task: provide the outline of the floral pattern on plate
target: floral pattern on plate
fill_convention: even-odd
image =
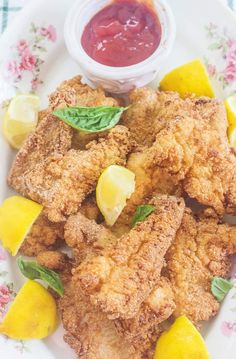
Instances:
[[[10,279],[9,273],[6,266],[8,258],[8,254],[7,253],[1,245],[0,248],[0,322],[1,322],[7,311],[10,305],[14,299],[16,295],[16,293],[14,290],[14,286]],[[25,342],[21,340],[19,341],[12,340],[4,336],[0,339],[8,343],[11,341],[16,351],[17,349],[17,351],[22,354],[25,352],[29,352],[30,350],[27,346]]]
[[[44,64],[44,54],[47,53],[47,47],[50,43],[56,42],[57,38],[56,28],[52,25],[48,25],[47,27],[43,27],[37,26],[33,23],[32,23],[29,31],[30,35],[27,39],[19,39],[16,44],[12,46],[12,50],[13,58],[9,59],[6,65],[6,69],[7,77],[13,82],[14,86],[17,91],[20,89],[20,82],[26,79],[24,78],[28,76],[28,81],[30,81],[29,90],[33,92],[37,90],[38,86],[44,83],[40,77],[41,66]]]
[[[211,23],[205,27],[207,38],[209,42],[208,50],[209,54],[205,57],[205,61],[208,71],[210,77],[215,80],[219,82],[223,90],[228,90],[230,95],[236,93],[236,39],[232,38],[229,33],[226,27],[222,30],[215,24]],[[214,57],[211,53],[214,52]]]

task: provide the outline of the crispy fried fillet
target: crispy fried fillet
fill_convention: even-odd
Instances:
[[[53,223],[48,220],[46,216],[42,213],[33,225],[30,232],[26,237],[19,251],[24,255],[29,256],[35,256],[42,251],[49,249],[55,249],[63,243],[63,231],[64,223]]]
[[[57,251],[53,251],[47,250],[48,251],[43,251],[38,254],[37,256],[37,260],[39,264],[43,266],[52,270],[63,271],[69,260],[68,256],[65,254],[61,252]]]
[[[82,359],[143,359],[142,353],[138,351],[128,342],[122,336],[117,333],[114,323],[107,319],[106,315],[94,308],[87,297],[73,285],[72,281],[71,272],[72,264],[68,257],[62,253],[49,251],[40,253],[37,258],[39,263],[51,269],[59,271],[65,291],[63,297],[58,300],[59,309],[62,319],[63,325],[66,331],[64,338],[67,343],[74,349],[78,357]]]
[[[71,147],[72,135],[72,129],[61,121],[51,115],[47,115],[39,124],[35,131],[30,135],[16,156],[12,167],[9,174],[8,181],[9,185],[21,194],[34,200],[40,203],[43,193],[50,187],[52,180],[51,176],[47,171],[47,166],[51,163],[60,159],[64,156]]]
[[[224,212],[231,213],[236,213],[236,188],[235,184],[236,168],[236,157],[228,143],[227,134],[227,122],[225,110],[223,103],[215,99],[210,99],[205,97],[181,99],[176,93],[155,92],[150,89],[135,90],[131,98],[133,104],[127,112],[124,119],[139,144],[139,151],[130,155],[127,166],[136,174],[136,190],[129,202],[125,211],[125,215],[121,216],[120,221],[127,222],[127,218],[133,213],[137,205],[142,203],[146,197],[150,196],[153,192],[173,194],[184,192],[201,203],[213,207],[221,216]],[[136,120],[136,116],[139,112],[141,117]],[[148,128],[148,133],[145,133],[144,128]]]
[[[73,249],[74,258],[77,265],[83,261],[83,260],[92,255],[99,254],[106,248],[110,247],[116,243],[117,239],[110,230],[106,228],[102,225],[98,225],[94,220],[90,220],[80,213],[76,213],[78,214],[70,216],[66,223],[64,233],[66,244]]]
[[[69,107],[78,106],[85,107],[108,106],[117,106],[118,102],[114,98],[110,97],[106,97],[105,92],[101,88],[93,89],[86,84],[82,84],[80,75],[68,80],[62,82],[58,88],[49,97],[50,109],[54,110],[57,108]]]
[[[123,126],[117,126],[109,131],[108,135],[97,142],[95,141],[89,144],[87,151],[70,150],[61,160],[52,162],[47,168],[47,172],[51,177],[51,185],[43,194],[39,202],[45,207],[45,212],[50,220],[54,222],[58,222],[62,221],[71,214],[76,213],[86,196],[95,190],[96,184],[99,177],[105,168],[112,164],[125,165],[126,161],[126,156],[130,150],[129,130]]]
[[[162,196],[164,197],[155,198],[152,203],[156,206],[156,211],[152,214],[143,222],[135,226],[128,234],[121,237],[118,241],[116,245],[103,251],[102,255],[89,258],[82,263],[74,272],[73,280],[75,284],[81,286],[84,292],[89,294],[92,303],[106,313],[108,317],[114,319],[118,318],[127,319],[134,317],[139,310],[142,302],[147,299],[159,279],[164,262],[164,256],[174,238],[177,230],[180,225],[184,209],[184,205],[183,200],[172,197]]]
[[[76,213],[87,195],[94,190],[98,178],[104,169],[112,164],[125,165],[126,156],[130,149],[129,133],[126,127],[121,126],[117,126],[109,132],[105,138],[92,142],[86,151],[70,150],[63,155],[47,156],[40,162],[37,157],[39,153],[37,149],[39,142],[35,140],[34,147],[36,151],[31,153],[24,153],[24,147],[18,154],[9,176],[9,184],[11,185],[22,194],[31,198],[45,207],[45,212],[51,222],[59,222],[65,220],[65,216]],[[27,157],[34,157],[29,161],[33,168],[27,168]],[[43,124],[42,120],[33,136],[35,137]],[[25,154],[25,172],[22,162],[21,154]],[[41,143],[43,151],[45,144],[43,139]],[[58,138],[61,138],[59,134]]]
[[[65,222],[56,223],[50,222],[47,218],[43,212],[32,226],[31,230],[26,237],[20,249],[21,253],[27,256],[35,256],[43,251],[55,249],[60,246],[64,243],[64,226]],[[83,203],[80,211],[83,215],[89,219],[95,220],[99,218],[99,210],[96,205],[96,201],[93,196],[89,196]]]
[[[185,101],[180,99],[178,93],[170,93],[155,91],[148,87],[136,89],[129,94],[130,106],[123,116],[123,123],[129,128],[132,135],[132,139],[137,142],[141,149],[143,146],[150,147],[155,141],[157,133],[166,126],[167,122],[174,119],[185,117],[189,117],[192,113],[192,108],[190,99]]]
[[[190,141],[191,143],[194,124],[193,118],[179,117],[171,122],[156,135],[156,140],[152,146],[131,154],[128,159],[127,166],[131,171],[135,173],[135,178],[136,184],[135,191],[132,195],[118,221],[118,224],[125,224],[130,222],[130,218],[134,213],[138,205],[145,203],[147,199],[155,193],[168,194],[172,195],[181,193],[181,181],[183,181],[189,169],[193,162],[193,156],[194,148],[188,146]]]
[[[49,98],[50,106],[51,111],[52,111],[58,108],[78,106],[86,107],[107,106],[119,106],[117,100],[111,97],[106,97],[105,92],[101,88],[95,89],[90,88],[88,85],[81,83],[81,76],[77,76],[69,80],[65,81],[58,87],[56,91],[51,94]],[[73,131],[72,148],[81,149],[85,149],[87,144],[92,140],[98,139],[99,135],[97,134],[86,134],[82,132],[78,131]]]
[[[114,321],[118,332],[122,335],[137,348],[144,351],[149,350],[154,342],[155,344],[160,333],[160,323],[161,323],[170,317],[175,309],[174,296],[173,291],[167,278],[161,277],[154,289],[148,297],[142,304],[139,311],[134,318],[124,320],[118,319]]]
[[[155,288],[141,306],[141,307],[135,318],[124,320],[118,319],[114,321],[117,331],[123,336],[140,351],[144,351],[144,349],[149,349],[151,342],[156,340],[159,333],[159,324],[165,320],[171,315],[175,308],[173,298],[173,293],[167,278],[161,278],[158,282]],[[102,225],[99,225],[94,222],[89,220],[80,214],[70,216],[65,226],[65,240],[68,245],[73,248],[75,263],[77,265],[87,258],[87,259],[92,256],[102,254],[103,251],[113,247],[118,239],[113,235],[111,231],[106,228]]]
[[[24,196],[31,198],[36,201],[41,203],[43,197],[47,195],[47,191],[55,180],[52,176],[48,168],[53,167],[53,162],[58,163],[68,151],[72,148],[74,141],[73,136],[77,132],[56,117],[52,115],[52,111],[57,108],[69,106],[86,106],[109,105],[113,106],[117,104],[116,100],[105,96],[104,92],[101,89],[93,90],[89,86],[81,84],[80,77],[76,77],[68,81],[63,82],[55,92],[50,97],[50,107],[40,112],[39,119],[39,123],[36,129],[28,138],[18,153],[9,174],[8,181],[9,185]],[[92,138],[83,139],[83,144],[86,144]]]
[[[65,286],[65,293],[59,302],[59,308],[62,318],[63,325],[66,331],[64,339],[75,351],[77,354],[78,358],[85,359],[141,359],[142,355],[128,342],[120,335],[117,332],[114,323],[108,319],[105,314],[93,307],[88,298],[79,289],[75,289],[73,282],[69,281],[63,285]]]
[[[218,218],[213,212],[208,210],[201,216],[194,216],[188,208],[185,212],[181,226],[172,245],[167,254],[167,266],[171,283],[175,296],[176,309],[174,313],[175,316],[185,315],[195,323],[203,320],[207,320],[217,313],[220,305],[211,293],[211,281],[214,276],[227,277],[231,266],[231,262],[229,256],[236,252],[236,228],[220,222]]]

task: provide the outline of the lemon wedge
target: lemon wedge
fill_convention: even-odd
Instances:
[[[193,324],[189,321],[187,317],[181,315],[173,324],[168,331],[164,332],[158,340],[155,352],[154,359],[206,359],[210,359],[210,357],[204,341],[200,334]]]
[[[183,97],[188,94],[192,93],[198,96],[203,96],[214,97],[214,93],[210,82],[208,74],[205,67],[203,63],[199,58],[193,61],[176,68],[164,76],[160,83],[160,89],[164,91],[175,91],[179,93]]]
[[[57,310],[55,301],[51,294],[40,284],[29,279],[20,290],[5,316],[3,321],[0,325],[0,333],[6,335],[11,338],[19,340],[40,339],[47,337],[56,329],[57,323]]]
[[[11,101],[3,119],[3,133],[5,137],[12,147],[16,149],[19,149],[25,139],[32,130],[34,130],[37,124],[39,107],[39,97],[35,95],[31,94],[22,94],[20,95],[16,95]]]
[[[6,199],[0,207],[0,239],[4,247],[14,256],[17,254],[18,250],[23,242],[32,225],[35,221],[41,212],[43,207],[37,203],[22,197],[18,196],[13,196]]]
[[[227,113],[228,122],[230,126],[236,126],[236,96],[231,96],[225,100],[225,105]]]
[[[135,189],[135,176],[133,172],[124,167],[116,165],[112,165],[106,168],[99,178],[96,190],[96,196],[97,204],[105,219],[106,223],[110,226],[114,224],[121,213],[126,204],[126,200],[130,198]]]
[[[228,137],[229,143],[231,147],[235,147],[236,149],[236,126],[230,126],[228,129]]]

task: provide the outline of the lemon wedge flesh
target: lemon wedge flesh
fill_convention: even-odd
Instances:
[[[154,359],[210,359],[205,343],[203,339],[198,331],[193,324],[189,321],[187,317],[181,315],[173,324],[168,331],[164,332],[158,340],[155,352]]]
[[[175,91],[179,93],[183,97],[188,94],[194,94],[198,96],[203,96],[214,97],[214,93],[209,78],[207,71],[203,63],[199,58],[193,61],[176,68],[164,76],[160,83],[160,89],[164,91]]]
[[[0,333],[6,335],[11,338],[19,340],[40,339],[47,337],[56,329],[57,323],[57,310],[55,301],[51,294],[40,284],[29,279],[20,290],[5,316],[3,321],[0,325]]]
[[[32,130],[34,130],[37,124],[39,107],[39,97],[35,95],[31,94],[22,94],[20,95],[16,95],[11,101],[3,119],[3,133],[5,137],[12,147],[16,149],[20,148],[25,139]]]
[[[135,189],[135,176],[133,172],[124,167],[116,165],[112,165],[106,168],[99,178],[96,190],[96,196],[97,204],[105,219],[106,223],[110,226],[114,224],[121,213],[126,204],[126,200],[130,198]]]
[[[236,126],[230,126],[228,129],[228,137],[229,143],[231,147],[235,147],[236,149]]]
[[[227,113],[228,122],[230,126],[236,126],[236,96],[231,96],[225,100],[225,105]]]
[[[31,227],[41,212],[43,207],[37,203],[25,198],[18,196],[13,196],[6,199],[0,207],[0,239],[4,247],[14,256],[17,254],[18,250],[23,242]]]

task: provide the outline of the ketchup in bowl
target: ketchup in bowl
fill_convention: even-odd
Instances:
[[[160,44],[162,32],[161,25],[157,13],[149,6],[144,3],[133,0],[116,0],[93,16],[85,28],[82,35],[81,42],[83,48],[88,55],[97,62],[108,66],[117,67],[121,67],[130,66],[142,62],[151,56],[156,50]]]

